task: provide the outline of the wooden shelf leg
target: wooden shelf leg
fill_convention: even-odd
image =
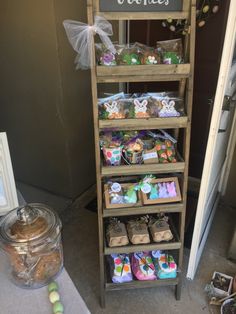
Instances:
[[[178,302],[181,298],[182,281],[182,275],[179,275],[179,281],[177,285],[176,284],[175,293],[176,299]]]
[[[105,291],[104,287],[102,288],[101,289],[100,302],[101,308],[103,308],[104,309],[106,305],[106,298]]]
[[[104,256],[101,252],[100,259],[100,304],[102,308],[105,308],[106,303],[105,300],[105,284],[106,278],[105,273],[106,275],[105,268],[105,261]]]

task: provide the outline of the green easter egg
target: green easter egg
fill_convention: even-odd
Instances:
[[[152,259],[149,257],[146,258],[146,259],[148,263],[152,263]]]
[[[59,312],[63,312],[64,310],[64,308],[61,302],[58,301],[54,303],[53,308],[53,313],[55,314]]]
[[[58,284],[54,281],[52,282],[48,285],[48,291],[50,292],[58,290]]]
[[[121,272],[122,268],[121,266],[117,266],[116,269],[117,272]]]
[[[113,154],[119,154],[121,152],[119,150],[115,150],[114,152],[113,150]]]

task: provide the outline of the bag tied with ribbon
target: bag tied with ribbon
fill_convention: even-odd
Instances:
[[[76,69],[88,69],[94,66],[93,47],[92,48],[93,42],[92,37],[98,34],[101,40],[105,46],[108,50],[115,54],[116,50],[109,37],[113,35],[112,26],[106,19],[100,16],[95,16],[95,21],[94,25],[90,25],[80,22],[71,20],[67,20],[63,21],[63,25],[65,29],[68,39],[73,48],[78,54],[75,59]]]

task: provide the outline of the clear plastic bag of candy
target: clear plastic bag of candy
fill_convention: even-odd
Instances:
[[[126,116],[124,111],[123,100],[125,98],[125,94],[123,93],[119,93],[105,98],[99,98],[98,101],[99,115],[99,119],[124,119]]]
[[[116,58],[116,54],[112,52],[108,49],[107,48],[104,44],[100,43],[96,43],[95,45],[96,55],[97,64],[99,65],[108,66],[116,66],[117,64]]]
[[[174,40],[158,41],[157,44],[157,51],[161,56],[161,62],[164,64],[179,64],[184,62],[183,57],[183,49],[182,40],[180,39],[172,39]]]
[[[141,63],[140,59],[141,55],[139,49],[133,44],[129,44],[124,45],[117,45],[115,46],[117,51],[117,64],[120,65],[140,65]]]

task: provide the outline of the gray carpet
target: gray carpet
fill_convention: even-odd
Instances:
[[[65,263],[66,268],[73,281],[92,314],[127,314],[131,313],[142,314],[147,314],[151,313],[160,314],[178,314],[220,313],[219,307],[209,306],[207,297],[204,291],[205,285],[210,282],[211,276],[215,270],[231,275],[236,274],[236,264],[226,259],[226,255],[232,232],[236,219],[236,211],[229,207],[221,205],[217,211],[209,237],[194,281],[188,281],[185,277],[189,254],[189,250],[186,249],[184,253],[184,279],[183,283],[182,296],[180,301],[175,301],[174,288],[170,287],[163,287],[147,289],[133,290],[127,290],[107,293],[105,309],[101,309],[99,298],[99,276],[97,219],[96,213],[85,209],[86,204],[95,197],[95,189],[93,186],[89,191],[80,197],[77,201],[72,204],[65,200],[53,196],[34,193],[35,201],[40,202],[42,197],[49,204],[55,208],[60,207],[60,213],[63,223],[63,239]],[[24,198],[27,198],[27,187],[24,187]],[[65,313],[68,314],[78,314],[76,313]]]

